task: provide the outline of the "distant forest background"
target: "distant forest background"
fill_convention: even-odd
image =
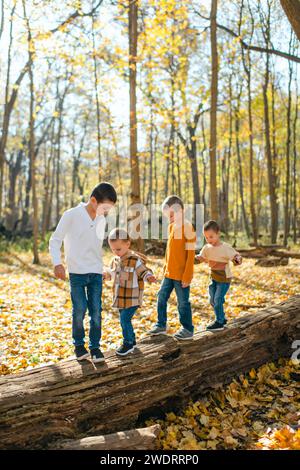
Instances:
[[[141,202],[150,208],[152,204],[160,204],[167,194],[176,193],[188,204],[204,204],[206,218],[219,219],[224,233],[243,238],[249,243],[296,244],[300,238],[299,88],[299,65],[300,9],[298,1],[252,0],[224,1],[169,0],[91,1],[67,0],[61,1],[7,0],[0,2],[1,90],[0,126],[0,211],[1,233],[7,238],[16,235],[33,235],[34,261],[38,262],[39,245],[59,220],[64,210],[87,198],[94,185],[102,179],[113,183],[120,194],[128,195],[130,203]]]

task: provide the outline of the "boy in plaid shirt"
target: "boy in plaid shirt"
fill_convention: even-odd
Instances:
[[[146,259],[143,255],[130,250],[131,241],[127,231],[123,229],[117,228],[111,231],[108,238],[108,241],[112,252],[116,255],[111,262],[110,268],[104,275],[105,279],[109,279],[113,278],[113,307],[118,308],[120,315],[120,320],[123,336],[123,344],[116,350],[116,354],[122,356],[126,355],[134,350],[136,344],[135,335],[131,321],[133,316],[138,308],[142,304],[144,285],[144,281],[153,282],[157,281],[151,270],[146,267],[144,263]]]

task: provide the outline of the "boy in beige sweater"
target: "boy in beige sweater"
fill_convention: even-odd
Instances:
[[[220,240],[220,228],[217,222],[212,219],[204,224],[203,233],[207,243],[204,246],[196,258],[200,262],[207,262],[211,269],[211,283],[209,286],[209,294],[210,302],[214,309],[216,319],[214,322],[207,326],[207,330],[216,331],[222,330],[227,322],[225,315],[223,306],[226,294],[229,290],[232,274],[230,267],[230,260],[236,265],[240,265],[242,262],[242,257],[236,250],[227,243]]]

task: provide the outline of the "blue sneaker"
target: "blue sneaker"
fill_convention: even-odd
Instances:
[[[83,346],[75,346],[75,351],[76,359],[79,361],[86,359],[89,357],[89,354],[86,348],[82,345]]]
[[[104,355],[103,354],[99,348],[94,348],[96,349],[91,349],[90,354],[91,354],[91,358],[93,363],[97,363],[105,361]]]
[[[224,329],[225,323],[220,323],[217,321],[216,321],[212,323],[207,326],[206,330],[211,331],[220,331]]]
[[[124,343],[116,350],[116,354],[122,356],[124,356],[134,351],[135,345],[133,344]]]

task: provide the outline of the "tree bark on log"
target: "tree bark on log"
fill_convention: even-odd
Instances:
[[[282,303],[259,310],[255,313],[245,314],[228,324],[224,331],[214,332],[203,331],[195,334],[193,340],[180,342],[169,336],[147,337],[139,343],[134,353],[123,358],[117,357],[112,350],[105,354],[105,363],[96,364],[86,361],[80,363],[72,359],[0,378],[0,448],[5,449],[29,448],[33,449],[53,447],[61,439],[78,439],[98,434],[106,434],[132,428],[150,416],[156,416],[164,410],[176,409],[192,398],[196,398],[213,387],[226,383],[236,376],[269,361],[273,361],[280,357],[288,357],[293,353],[292,342],[300,336],[300,294]]]
[[[155,443],[158,435],[161,429],[160,425],[157,424],[146,428],[134,429],[101,436],[93,436],[77,440],[72,440],[63,442],[53,449],[66,450],[152,450],[156,448]]]

